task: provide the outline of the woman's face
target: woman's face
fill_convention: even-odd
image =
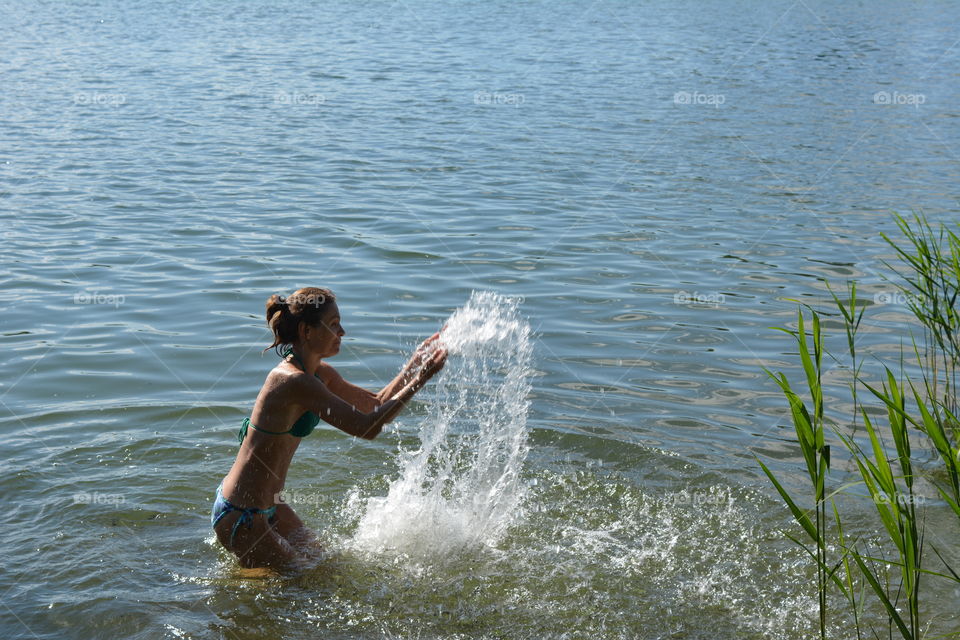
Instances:
[[[307,348],[318,353],[323,357],[330,357],[339,353],[341,340],[345,332],[341,324],[340,313],[336,303],[331,303],[322,316],[320,323],[313,326],[304,325],[304,336]]]

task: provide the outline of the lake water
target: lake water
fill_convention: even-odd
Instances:
[[[933,221],[958,221],[960,98],[956,7],[948,2],[501,2],[158,3],[105,1],[4,3],[0,28],[0,205],[5,303],[0,326],[0,456],[5,504],[0,635],[7,638],[798,638],[814,630],[816,605],[811,566],[783,533],[791,520],[756,464],[755,453],[798,487],[800,460],[782,398],[761,367],[797,374],[793,343],[770,327],[793,322],[798,298],[814,305],[855,277],[871,305],[862,350],[895,358],[907,316],[882,278],[891,253],[879,233],[896,233],[891,211],[923,210]],[[266,297],[311,284],[336,291],[348,335],[334,365],[354,383],[377,388],[393,376],[413,346],[480,290],[523,300],[515,310],[532,328],[522,501],[507,529],[480,547],[437,557],[358,545],[370,522],[362,507],[386,496],[428,425],[442,397],[434,385],[375,442],[357,441],[322,426],[302,443],[287,480],[298,510],[333,552],[323,566],[294,578],[249,578],[214,543],[208,521],[213,494],[236,454],[236,432],[274,360],[262,316]],[[954,541],[958,533],[935,504],[928,521],[932,536]],[[936,619],[933,630],[958,631],[957,620]],[[957,604],[960,594],[944,589],[936,598]]]

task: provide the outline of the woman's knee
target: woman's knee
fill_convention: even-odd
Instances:
[[[294,565],[298,559],[298,554],[291,544],[276,532],[263,515],[257,515],[252,522],[242,524],[234,531],[237,516],[227,521],[227,517],[215,528],[217,536],[222,545],[237,557],[241,565],[247,568],[265,567],[280,568]]]
[[[297,567],[300,557],[296,550],[285,539],[273,532],[269,531],[245,547],[240,546],[234,551],[237,555],[240,562],[246,567],[250,568],[267,566],[276,569],[289,569]]]

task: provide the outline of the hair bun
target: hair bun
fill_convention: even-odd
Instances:
[[[304,287],[286,297],[276,294],[269,296],[266,305],[266,321],[274,336],[273,344],[268,349],[276,347],[279,355],[281,347],[294,345],[298,339],[299,324],[317,325],[330,306],[336,299],[332,291],[328,289],[315,287]]]

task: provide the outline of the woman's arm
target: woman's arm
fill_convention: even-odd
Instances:
[[[391,397],[413,380],[419,371],[429,360],[438,349],[443,351],[442,361],[446,360],[446,351],[441,349],[439,345],[440,332],[436,332],[421,343],[401,370],[399,374],[375,396],[379,399],[386,399]],[[441,361],[440,368],[444,365]],[[428,378],[432,377],[432,372]]]
[[[382,427],[382,418],[385,412],[393,408],[392,405],[382,404],[370,407],[353,404],[332,391],[328,386],[313,376],[300,375],[295,377],[297,403],[302,405],[326,422],[348,434],[372,440],[379,432],[378,424]]]
[[[346,382],[331,366],[334,375],[328,375],[328,385],[311,376],[297,376],[298,382],[302,386],[298,391],[301,402],[325,421],[349,434],[366,439],[374,439],[386,424],[396,416],[419,389],[443,367],[447,356],[446,349],[431,346],[429,354],[420,350],[436,339],[436,335],[423,343],[411,360],[420,357],[419,368],[412,372],[408,364],[399,378],[408,378],[402,386],[391,383],[378,395]]]
[[[382,403],[380,396],[349,382],[342,377],[336,369],[328,364],[324,363],[318,372],[329,390],[351,405],[363,412],[371,412]]]
[[[438,331],[420,344],[398,375],[377,393],[372,392],[346,381],[335,368],[327,364],[322,364],[319,373],[330,390],[344,400],[363,412],[370,412],[395,395],[414,379],[417,372],[438,347],[436,343],[440,335]],[[444,361],[446,356],[444,351]]]

